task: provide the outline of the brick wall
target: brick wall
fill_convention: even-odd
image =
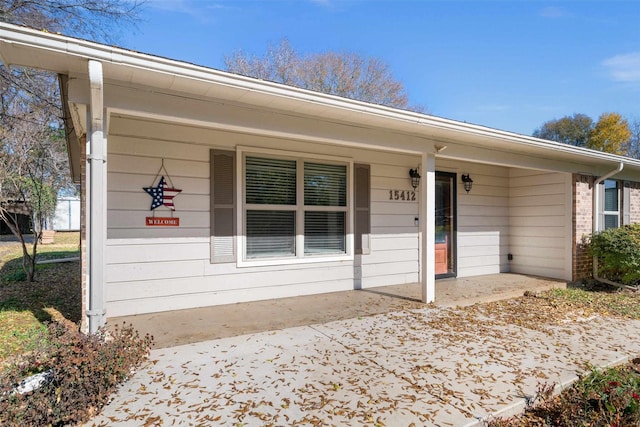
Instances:
[[[573,248],[572,279],[575,281],[592,276],[592,258],[587,254],[583,239],[592,233],[592,217],[593,185],[595,177],[575,174],[573,176]],[[640,210],[640,197],[637,204]]]
[[[636,182],[630,182],[630,223],[640,223],[640,183]]]

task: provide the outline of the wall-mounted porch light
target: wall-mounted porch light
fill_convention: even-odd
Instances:
[[[472,189],[473,181],[469,175],[470,174],[463,174],[461,177],[465,191],[468,193]]]
[[[417,168],[415,169],[410,169],[409,174],[409,175],[411,179],[411,184],[414,190],[419,186],[421,177],[419,173]]]

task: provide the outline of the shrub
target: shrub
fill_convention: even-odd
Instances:
[[[552,386],[541,386],[538,395],[541,403],[529,409],[522,415],[508,419],[498,419],[489,423],[489,427],[509,427],[516,426],[523,427],[546,426],[571,427],[575,426],[596,427],[609,427],[640,426],[640,357],[625,365],[601,370],[593,369],[570,387],[564,390],[558,395],[554,397]]]
[[[47,332],[49,337],[41,347],[27,354],[0,374],[0,425],[50,425],[55,426],[82,423],[96,415],[105,404],[118,385],[130,376],[135,368],[147,357],[152,341],[149,335],[142,337],[130,326],[124,325],[109,333],[103,330],[94,335],[81,334],[77,329],[61,323],[51,323]],[[46,383],[32,392],[21,394],[15,392],[16,388],[25,377],[41,372],[48,372]]]
[[[599,262],[598,269],[601,276],[613,281],[628,285],[633,285],[637,286],[640,282],[640,224],[634,224],[616,228],[609,229],[592,235],[589,244],[589,253],[593,256],[597,256]]]

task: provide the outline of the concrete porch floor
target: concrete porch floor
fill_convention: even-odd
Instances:
[[[110,326],[129,322],[142,334],[149,333],[155,337],[155,349],[252,333],[282,329],[373,315],[400,310],[404,308],[421,308],[426,305],[420,302],[421,292],[419,283],[404,285],[397,285],[358,290],[241,303],[166,312],[117,317],[108,320]],[[449,307],[472,305],[478,303],[519,297],[526,291],[540,291],[556,288],[565,288],[567,282],[544,278],[504,273],[466,278],[444,279],[436,281],[436,298],[435,305]]]

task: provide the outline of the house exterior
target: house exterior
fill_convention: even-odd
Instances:
[[[504,272],[536,275],[570,281],[589,276],[591,268],[581,243],[584,236],[605,227],[640,221],[640,161],[441,118],[364,103],[222,72],[204,67],[0,23],[0,57],[5,64],[46,69],[59,74],[68,131],[72,173],[82,190],[83,278],[88,329],[93,332],[109,317],[274,298],[420,282],[425,303],[434,300],[437,277],[464,277]]]

